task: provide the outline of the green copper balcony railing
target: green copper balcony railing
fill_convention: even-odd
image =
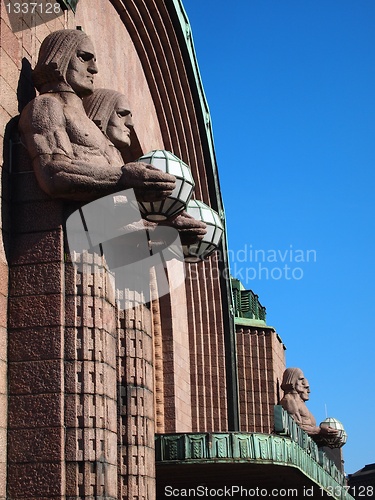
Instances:
[[[330,476],[340,484],[344,484],[345,480],[345,476],[339,471],[333,461],[329,459],[323,451],[319,450],[317,445],[309,435],[301,429],[291,416],[279,405],[275,405],[274,410],[274,420],[275,432],[280,435],[288,436],[293,442],[295,442],[311,456],[315,461],[319,463],[324,470],[330,474]]]
[[[335,493],[331,496],[337,500],[352,500],[352,496],[346,491],[346,481],[344,476],[324,454],[320,453],[316,445],[309,436],[285,415],[282,407],[278,407],[276,416],[279,435],[271,434],[231,432],[223,433],[202,433],[162,434],[156,435],[156,463],[203,463],[229,463],[270,464],[298,468],[305,476],[325,490]]]

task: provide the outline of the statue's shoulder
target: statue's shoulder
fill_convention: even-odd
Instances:
[[[51,126],[53,122],[62,122],[64,119],[64,108],[62,103],[55,95],[49,94],[41,94],[28,103],[23,110],[20,117],[19,127],[21,131],[25,131],[31,128],[34,130],[39,128],[44,129]]]
[[[299,410],[301,401],[299,397],[297,399],[295,394],[291,394],[287,393],[289,394],[285,394],[283,398],[281,399],[280,403],[283,408],[290,413],[294,414],[295,413]]]
[[[51,94],[45,93],[47,94],[42,94],[37,96],[31,101],[27,104],[22,113],[25,112],[32,112],[36,110],[39,110],[43,108],[54,108],[58,109],[58,108],[62,109],[63,105],[59,98],[55,94]]]

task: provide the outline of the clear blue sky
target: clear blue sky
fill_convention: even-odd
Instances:
[[[344,448],[345,471],[352,473],[375,460],[374,336],[375,163],[375,0],[237,0],[229,3],[223,0],[183,0],[191,25],[201,75],[211,113],[219,172],[229,231],[229,246],[232,256],[232,272],[243,278],[245,287],[253,289],[267,309],[267,323],[274,326],[286,345],[287,366],[301,367],[309,381],[311,389],[309,407],[319,423],[327,414],[341,420],[348,433],[348,441]]]

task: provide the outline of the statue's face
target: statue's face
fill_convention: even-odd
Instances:
[[[89,38],[84,38],[78,46],[74,54],[70,60],[66,74],[66,81],[78,96],[82,97],[86,95],[90,95],[94,89],[94,76],[98,71],[96,64],[96,60],[93,45]]]
[[[130,134],[133,127],[132,115],[127,102],[125,96],[120,96],[117,100],[113,111],[109,119],[106,132],[107,135],[113,144],[119,149],[130,146],[131,142]]]
[[[304,379],[304,381],[303,390],[299,393],[302,400],[304,401],[308,401],[309,399],[310,389],[309,384],[307,379]]]
[[[300,394],[305,391],[305,384],[306,380],[303,373],[301,371],[300,374],[299,374],[295,384],[295,390]]]

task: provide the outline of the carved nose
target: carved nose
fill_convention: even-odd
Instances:
[[[98,69],[96,63],[97,62],[92,61],[89,67],[88,66],[88,71],[92,74],[96,74],[98,73]]]
[[[134,123],[131,117],[129,116],[126,121],[125,124],[128,128],[134,128]]]

